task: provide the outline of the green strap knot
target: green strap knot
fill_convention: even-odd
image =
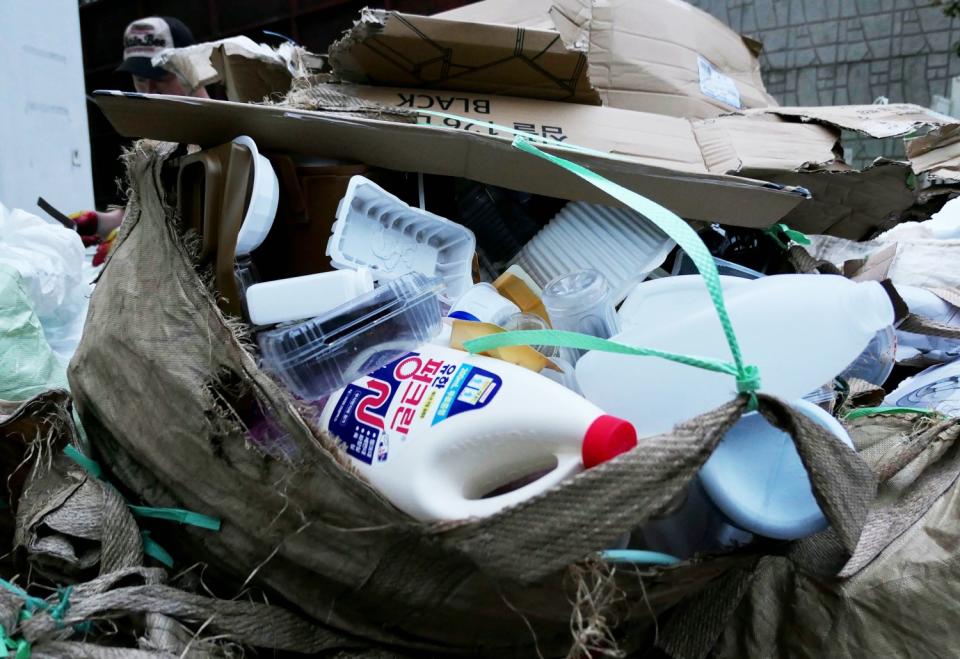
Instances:
[[[737,391],[740,393],[754,394],[760,388],[761,384],[760,372],[758,367],[754,365],[745,365],[742,371],[735,376],[736,381]]]

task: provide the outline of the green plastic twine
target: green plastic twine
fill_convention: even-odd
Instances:
[[[12,650],[16,659],[30,659],[31,655],[31,647],[28,641],[24,639],[15,640],[8,635],[3,625],[0,625],[0,644],[4,649],[4,656],[9,657]]]
[[[942,413],[932,410],[923,408],[907,407],[880,406],[878,407],[866,407],[855,409],[844,415],[844,420],[854,420],[863,417],[873,415],[906,414],[919,414],[925,416],[940,416]]]
[[[737,391],[750,395],[750,409],[757,409],[756,393],[760,385],[760,374],[756,366],[745,365],[724,301],[715,262],[705,245],[689,225],[673,212],[656,203],[605,178],[578,164],[540,150],[523,137],[519,136],[513,140],[513,146],[527,153],[537,156],[573,173],[639,213],[656,225],[677,243],[692,260],[703,278],[708,292],[716,310],[733,359],[732,363],[714,359],[682,355],[626,345],[582,334],[552,330],[519,331],[496,334],[466,341],[463,346],[473,354],[511,345],[548,345],[642,356],[655,356],[697,367],[733,375],[736,379]]]

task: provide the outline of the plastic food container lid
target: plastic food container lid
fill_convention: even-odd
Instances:
[[[473,233],[465,227],[435,214],[410,206],[362,176],[353,176],[350,181],[345,195],[338,206],[337,217],[327,248],[333,267],[341,269],[371,268],[379,281],[393,279],[410,272],[439,277],[445,286],[441,296],[448,302],[457,299],[473,285],[472,266],[476,243]]]

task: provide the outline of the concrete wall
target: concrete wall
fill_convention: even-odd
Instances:
[[[954,50],[954,44],[960,43],[960,20],[947,18],[934,0],[689,0],[695,5],[713,14],[739,32],[764,41],[764,53],[761,59],[765,83],[769,92],[784,105],[816,105],[873,103],[878,97],[885,96],[892,102],[909,102],[929,106],[933,94],[949,96],[949,79],[960,74],[960,58]],[[853,157],[860,162],[881,155],[899,155],[899,142],[894,140],[883,143],[848,139],[845,144],[853,149]]]

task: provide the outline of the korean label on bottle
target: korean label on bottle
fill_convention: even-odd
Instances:
[[[405,441],[411,430],[421,424],[434,425],[454,415],[484,407],[494,399],[502,384],[501,378],[495,374],[468,364],[433,358],[415,353],[410,353],[348,385],[337,400],[329,402],[335,406],[327,428],[345,447],[349,455],[367,464],[389,460],[390,441]]]

